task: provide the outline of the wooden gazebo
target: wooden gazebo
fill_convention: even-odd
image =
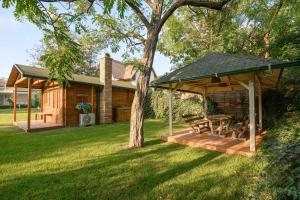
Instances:
[[[254,152],[256,148],[255,138],[256,138],[255,100],[255,96],[258,95],[258,123],[261,129],[263,128],[262,119],[262,89],[267,88],[271,88],[276,89],[283,71],[287,67],[300,66],[300,61],[288,62],[271,59],[265,59],[260,57],[240,55],[220,53],[213,53],[182,68],[176,70],[163,76],[157,80],[151,83],[153,87],[166,89],[170,90],[169,107],[169,135],[173,135],[172,122],[172,91],[181,91],[202,94],[206,96],[211,93],[240,90],[248,90],[249,96],[249,109],[250,131],[250,152]]]

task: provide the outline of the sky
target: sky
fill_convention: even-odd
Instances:
[[[4,9],[0,7],[0,77],[8,77],[13,64],[25,64],[29,65],[32,63],[32,59],[30,56],[30,51],[33,51],[33,49],[40,45],[40,41],[43,36],[42,32],[33,24],[25,20],[21,21],[16,21],[12,9]],[[158,53],[156,53],[153,67],[157,74],[157,75],[161,75],[167,72],[169,72],[171,67],[170,60],[166,57]],[[110,53],[113,59],[122,61],[121,53],[115,53],[117,54]],[[103,55],[106,52],[102,52]]]

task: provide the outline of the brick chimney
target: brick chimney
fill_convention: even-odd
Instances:
[[[109,54],[107,52],[102,59],[101,57],[100,63],[100,67],[99,68],[100,72],[99,75],[101,83],[103,83],[103,89],[101,90],[100,97],[100,123],[111,123],[112,121],[112,60]]]

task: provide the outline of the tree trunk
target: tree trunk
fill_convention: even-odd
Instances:
[[[157,43],[158,39],[158,33],[156,33],[152,30],[150,30],[147,35],[147,39],[145,45],[144,54],[143,59],[144,69],[140,71],[140,75],[137,84],[137,89],[135,93],[131,109],[130,133],[129,147],[142,147],[144,144],[144,134],[143,130],[144,120],[144,109],[146,101],[146,97],[148,90],[151,72],[152,72],[152,66]]]

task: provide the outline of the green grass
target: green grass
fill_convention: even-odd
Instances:
[[[140,199],[241,199],[245,194],[245,189],[250,182],[248,176],[254,161],[250,158],[234,155],[230,155],[168,143],[161,142],[158,136],[167,133],[167,123],[157,120],[146,120],[145,125],[145,147],[140,149],[127,149],[129,126],[128,122],[109,125],[103,125],[84,128],[71,128],[27,134],[14,127],[0,126],[0,199]],[[174,128],[183,128],[178,123]]]
[[[12,125],[13,121],[13,110],[11,109],[0,109],[0,125]],[[27,108],[21,108],[17,110],[17,121],[22,121],[27,120]],[[31,118],[34,119],[36,111],[37,112],[39,111],[35,108],[32,108],[31,113],[32,111]]]

